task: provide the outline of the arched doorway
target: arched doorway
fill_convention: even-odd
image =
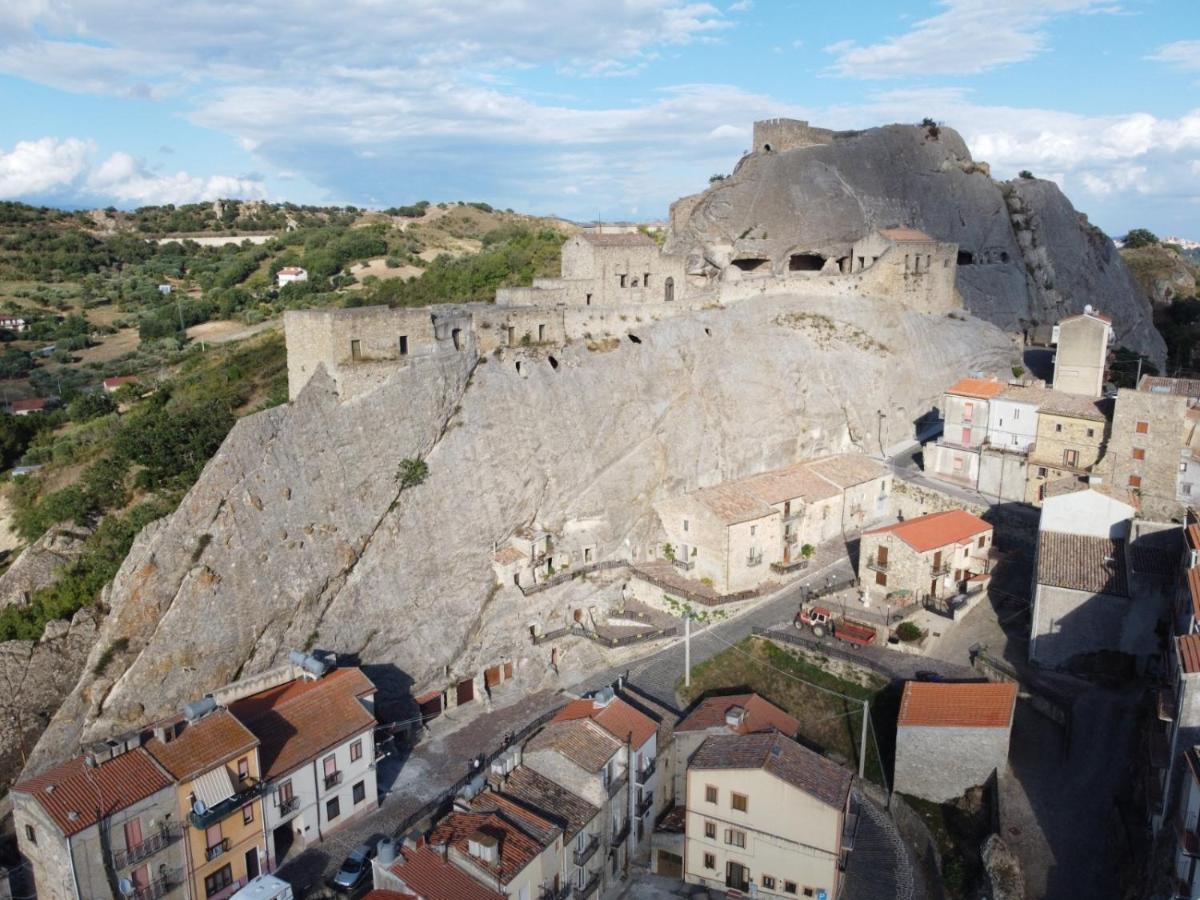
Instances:
[[[664,302],[672,302],[674,298],[674,283],[673,278],[669,277],[664,281]]]
[[[455,350],[461,350],[462,348],[461,329],[456,328],[452,330],[452,339]]]

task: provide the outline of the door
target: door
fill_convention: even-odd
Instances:
[[[129,854],[137,849],[142,842],[143,838],[139,819],[134,818],[124,824],[125,849]]]
[[[969,426],[962,429],[962,444],[965,448],[971,446],[971,438],[972,430]]]
[[[673,278],[668,277],[664,283],[664,302],[672,302],[674,298],[674,283]]]
[[[148,866],[142,866],[131,872],[131,880],[136,891],[142,891],[148,888],[150,884],[150,879]]]
[[[878,546],[877,555],[877,563],[880,568],[886,568],[888,563],[888,546]]]
[[[291,848],[294,838],[293,824],[290,822],[276,827],[273,832],[274,856],[277,867],[280,862],[284,860]]]
[[[474,699],[474,685],[472,679],[465,679],[458,684],[456,691],[458,705],[462,705],[470,702]]]
[[[257,848],[251,848],[245,852],[245,857],[247,880],[251,880],[255,878],[260,874],[258,852]]]
[[[489,689],[498,685],[500,681],[500,666],[494,666],[485,670],[485,684]]]
[[[730,889],[745,892],[749,892],[748,868],[742,864],[731,861],[727,863],[726,887]]]

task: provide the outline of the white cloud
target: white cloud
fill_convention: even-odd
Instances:
[[[833,72],[844,77],[879,79],[916,75],[973,74],[1029,59],[1046,48],[1048,40],[1041,28],[1054,16],[1077,12],[1113,11],[1112,6],[1101,6],[1101,0],[938,0],[944,11],[935,16],[918,21],[905,33],[865,47],[848,40],[825,47],[834,57]]]
[[[1164,63],[1180,71],[1187,72],[1200,72],[1200,40],[1178,40],[1162,46],[1148,58],[1154,61]]]
[[[93,143],[74,138],[61,139],[48,138],[18,142],[11,151],[0,150],[0,198],[15,199],[87,198],[94,201],[133,205],[194,202],[219,198],[265,198],[266,189],[259,179],[219,175],[200,177],[183,172],[160,174],[149,169],[144,162],[127,153],[116,152],[98,164],[93,161],[96,149]]]

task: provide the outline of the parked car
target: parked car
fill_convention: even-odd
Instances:
[[[294,896],[292,889],[288,883],[272,875],[259,875],[233,895],[229,900],[293,900]]]
[[[331,887],[338,891],[349,892],[364,884],[367,879],[371,877],[371,859],[375,853],[371,845],[363,844],[354,849],[343,862],[340,868],[331,881]]]

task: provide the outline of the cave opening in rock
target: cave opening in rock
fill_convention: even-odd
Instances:
[[[959,266],[972,265],[974,262],[973,254],[969,251],[960,249],[957,254],[957,263]]]
[[[820,271],[824,265],[825,261],[824,257],[818,254],[808,253],[798,253],[790,255],[789,262],[789,271]]]
[[[769,259],[748,257],[733,260],[733,265],[739,269],[746,272],[751,272],[758,271],[769,265]]]
[[[552,355],[548,357],[548,361],[553,370],[557,370],[559,365],[557,359]]]
[[[631,333],[627,335],[629,339],[632,343],[639,344],[643,341],[636,335]]]

